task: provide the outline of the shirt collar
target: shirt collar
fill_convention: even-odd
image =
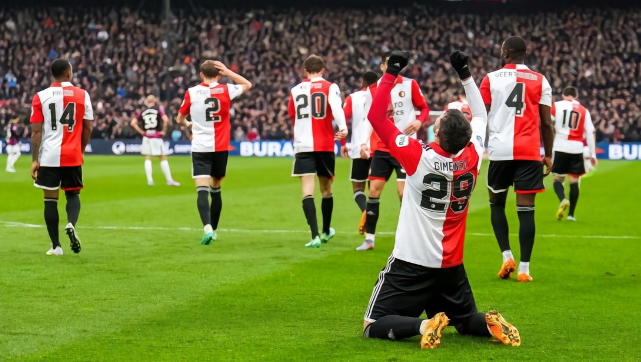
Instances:
[[[457,157],[461,155],[465,148],[465,147],[461,150],[455,154],[451,154],[448,152],[442,149],[440,145],[435,142],[433,142],[428,144],[428,146],[432,148],[436,153],[444,157],[453,158]]]
[[[324,80],[324,78],[322,77],[315,77],[308,80],[312,82]]]
[[[70,82],[53,82],[51,85],[51,87],[70,87],[74,85]]]
[[[507,64],[502,68],[505,69],[510,69],[525,70],[529,70],[529,68],[524,64]]]
[[[212,88],[218,85],[219,83],[217,82],[213,82],[208,84],[204,82],[203,83],[202,81],[201,86]]]

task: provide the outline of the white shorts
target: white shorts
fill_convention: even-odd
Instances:
[[[20,144],[15,144],[17,145],[7,145],[6,148],[6,152],[8,155],[11,154],[20,153]]]
[[[142,155],[149,156],[157,156],[166,155],[164,148],[164,143],[163,139],[159,138],[153,138],[143,137],[141,152]]]

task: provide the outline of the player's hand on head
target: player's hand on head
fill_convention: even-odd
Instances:
[[[405,68],[409,62],[410,55],[410,51],[403,51],[397,50],[393,51],[387,61],[387,68],[386,72],[395,76],[397,76],[403,68]]]
[[[228,71],[228,69],[222,62],[218,61],[214,61],[214,66],[218,69],[220,74],[225,76]]]
[[[459,74],[460,79],[464,80],[471,77],[471,73],[468,64],[469,56],[465,53],[458,50],[454,50],[450,55],[450,62],[455,71]]]

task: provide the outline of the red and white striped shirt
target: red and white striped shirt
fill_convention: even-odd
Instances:
[[[431,268],[446,268],[460,265],[463,261],[464,240],[469,199],[476,184],[478,172],[481,165],[487,118],[482,98],[477,86],[471,78],[463,83],[473,116],[471,126],[473,131],[471,140],[465,148],[455,155],[446,152],[437,144],[422,145],[419,141],[401,133],[387,115],[391,92],[396,78],[389,74],[385,74],[380,83],[372,104],[368,117],[374,129],[391,154],[403,166],[407,173],[406,185],[400,212],[393,255],[396,259]]]
[[[338,85],[330,82],[320,77],[304,80],[299,84],[291,89],[289,104],[289,115],[294,125],[294,145],[295,153],[304,152],[334,152],[334,129],[331,121],[335,120],[339,130],[346,130],[346,124]]]
[[[366,144],[371,148],[371,137],[372,129],[367,117],[372,101],[371,93],[365,89],[364,89],[349,95],[346,99],[343,109],[347,120],[351,119],[351,146],[347,153],[353,159],[361,158],[360,152],[361,150],[361,145]],[[345,144],[345,139],[341,140],[341,144]]]
[[[83,152],[81,144],[84,119],[94,120],[93,110],[88,93],[84,90],[74,86],[69,82],[53,82],[50,87],[37,93],[33,98],[32,105],[31,123],[43,123],[42,130],[42,141],[39,154],[39,165],[46,167],[70,167],[83,165]]]
[[[564,99],[563,101],[555,102],[552,106],[551,113],[555,128],[554,151],[575,154],[582,154],[584,151],[584,139],[587,140],[591,157],[596,157],[595,148],[594,137],[593,133],[595,129],[591,117],[590,112],[576,100],[569,101]]]
[[[205,83],[189,88],[185,94],[184,99],[179,111],[184,116],[191,115],[192,129],[192,152],[213,152],[228,151],[230,143],[230,115],[231,101],[243,93],[242,86],[233,84],[221,84],[214,82],[209,84]]]
[[[429,119],[429,108],[425,100],[418,84],[414,79],[403,77],[399,75],[396,79],[396,82],[390,93],[390,103],[388,106],[388,112],[393,115],[393,119],[396,126],[401,132],[411,123],[417,120],[423,123]],[[375,144],[374,149],[386,152],[390,152],[375,131],[372,135],[372,143]],[[381,79],[376,83],[371,85],[369,89],[373,97],[377,93],[377,87],[381,84]],[[416,139],[416,134],[412,134],[411,137]],[[418,117],[416,115],[416,110],[420,111]]]
[[[491,105],[488,117],[489,128],[488,141],[489,156],[490,160],[541,160],[540,141],[540,124],[539,105],[551,106],[552,100],[552,90],[546,78],[541,74],[533,71],[523,64],[507,64],[504,68],[487,74],[481,83],[480,90],[485,104]]]

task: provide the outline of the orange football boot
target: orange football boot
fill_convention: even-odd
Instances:
[[[367,232],[365,231],[366,219],[366,210],[364,210],[361,217],[359,224],[358,230],[359,234],[363,235]]]
[[[533,280],[533,279],[529,274],[523,273],[519,273],[517,277],[517,280],[520,282],[526,283],[527,282],[532,282]]]
[[[520,346],[521,342],[520,336],[518,330],[511,324],[504,319],[498,311],[493,309],[486,313],[485,318],[487,324],[491,332],[491,334],[505,345]]]
[[[498,276],[502,279],[506,279],[510,278],[512,273],[516,270],[516,266],[514,260],[510,258],[503,263],[501,268],[499,272],[498,271]]]
[[[441,331],[447,326],[449,322],[449,318],[443,312],[439,312],[433,317],[427,321],[426,327],[420,342],[421,349],[434,349],[440,345]]]

